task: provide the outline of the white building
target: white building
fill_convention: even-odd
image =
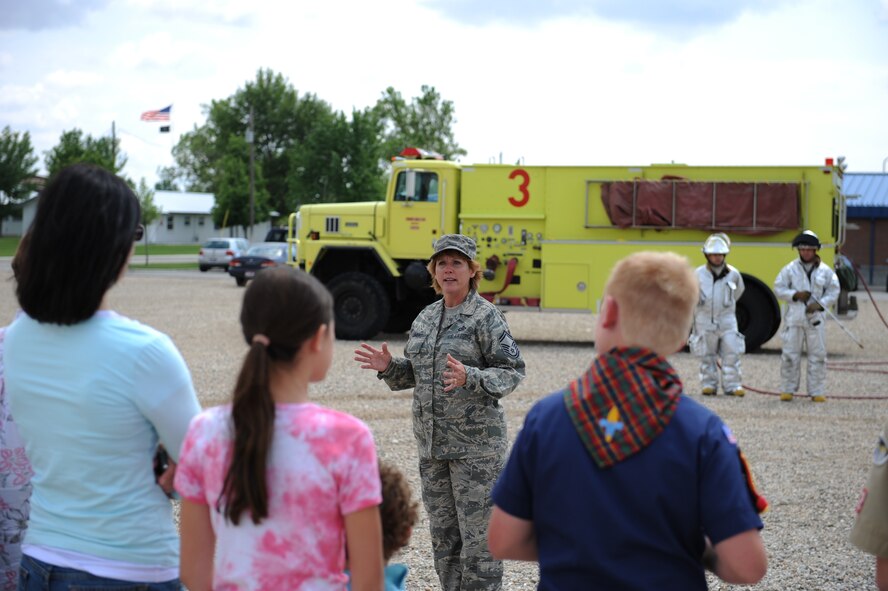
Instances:
[[[214,195],[210,193],[196,193],[165,191],[154,191],[154,204],[161,210],[161,215],[147,228],[148,242],[159,244],[175,244],[202,243],[211,237],[221,236],[236,237],[244,237],[243,228],[238,225],[222,229],[213,223],[211,212],[214,202]],[[255,225],[253,233],[254,241],[261,241],[272,224],[267,221]]]
[[[160,216],[146,228],[149,242],[155,244],[201,244],[211,237],[223,236],[236,237],[243,236],[243,228],[237,226],[221,229],[213,223],[211,212],[214,204],[214,195],[210,193],[202,193],[163,191],[154,191],[153,201],[160,211]],[[22,203],[22,217],[20,221],[7,218],[4,222],[4,235],[21,235],[32,223],[35,215],[38,200],[36,195]],[[253,233],[254,241],[260,241],[272,225],[267,221],[255,225]]]
[[[149,242],[159,244],[178,244],[201,243],[219,233],[212,220],[211,211],[214,204],[214,195],[210,193],[199,193],[164,191],[155,191],[153,199],[155,205],[160,211],[160,216],[146,228]]]

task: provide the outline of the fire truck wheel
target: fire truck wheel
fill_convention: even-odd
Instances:
[[[408,331],[411,327],[413,322],[426,304],[418,304],[412,301],[408,301],[394,304],[388,321],[384,328],[384,332],[389,333],[403,333]]]
[[[736,311],[739,331],[744,335],[746,343],[746,351],[751,352],[758,349],[775,335],[780,325],[780,311],[778,302],[770,288],[755,277],[744,274],[745,291],[737,304]]]
[[[387,323],[390,315],[390,303],[385,289],[376,279],[369,275],[358,272],[349,272],[334,278],[327,285],[334,299],[335,330],[337,338],[347,340],[358,340],[371,338],[378,334]]]

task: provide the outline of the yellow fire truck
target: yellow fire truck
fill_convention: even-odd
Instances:
[[[622,257],[639,250],[670,250],[686,256],[694,266],[705,262],[699,248],[711,232],[726,232],[733,241],[728,261],[742,271],[747,288],[737,307],[738,320],[749,350],[757,349],[777,332],[780,322],[779,306],[771,288],[779,269],[795,255],[789,243],[801,229],[811,229],[821,238],[823,262],[831,266],[845,233],[845,200],[842,191],[843,162],[827,159],[823,166],[770,166],[742,167],[659,164],[648,166],[557,166],[461,165],[409,147],[394,161],[385,201],[304,205],[290,217],[288,241],[296,245],[296,264],[325,283],[334,296],[337,337],[344,339],[367,339],[381,332],[404,332],[420,310],[434,299],[426,266],[435,240],[443,234],[460,232],[475,239],[484,276],[478,291],[504,309],[547,311],[596,311],[609,270]],[[849,297],[842,295],[839,314],[846,312]]]

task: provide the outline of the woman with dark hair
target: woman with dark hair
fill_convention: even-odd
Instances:
[[[200,411],[190,375],[181,355],[168,336],[106,308],[106,292],[124,275],[134,242],[142,236],[139,201],[123,180],[100,167],[78,164],[61,170],[40,194],[36,216],[13,260],[17,299],[23,311],[9,327],[5,337],[6,384],[10,405],[34,470],[30,520],[24,543],[19,589],[32,590],[96,588],[166,590],[181,589],[178,577],[178,543],[170,502],[160,484],[170,487],[174,464],[156,481],[152,459],[160,442],[175,461],[190,419]]]
[[[231,404],[209,409],[191,421],[174,484],[183,499],[181,513],[181,577],[190,590],[235,589],[239,591],[318,590],[344,590],[348,578],[344,573],[347,552],[353,591],[383,590],[383,557],[379,505],[381,501],[380,478],[374,441],[368,427],[355,417],[309,402],[309,385],[324,379],[332,363],[334,334],[332,297],[320,281],[305,273],[285,266],[263,271],[248,285],[240,315],[243,335],[249,348],[237,380]]]

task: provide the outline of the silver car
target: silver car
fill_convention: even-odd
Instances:
[[[236,257],[243,255],[249,247],[249,243],[245,238],[213,237],[203,244],[199,253],[198,261],[200,271],[204,272],[213,267],[219,267],[227,271],[231,260]]]

